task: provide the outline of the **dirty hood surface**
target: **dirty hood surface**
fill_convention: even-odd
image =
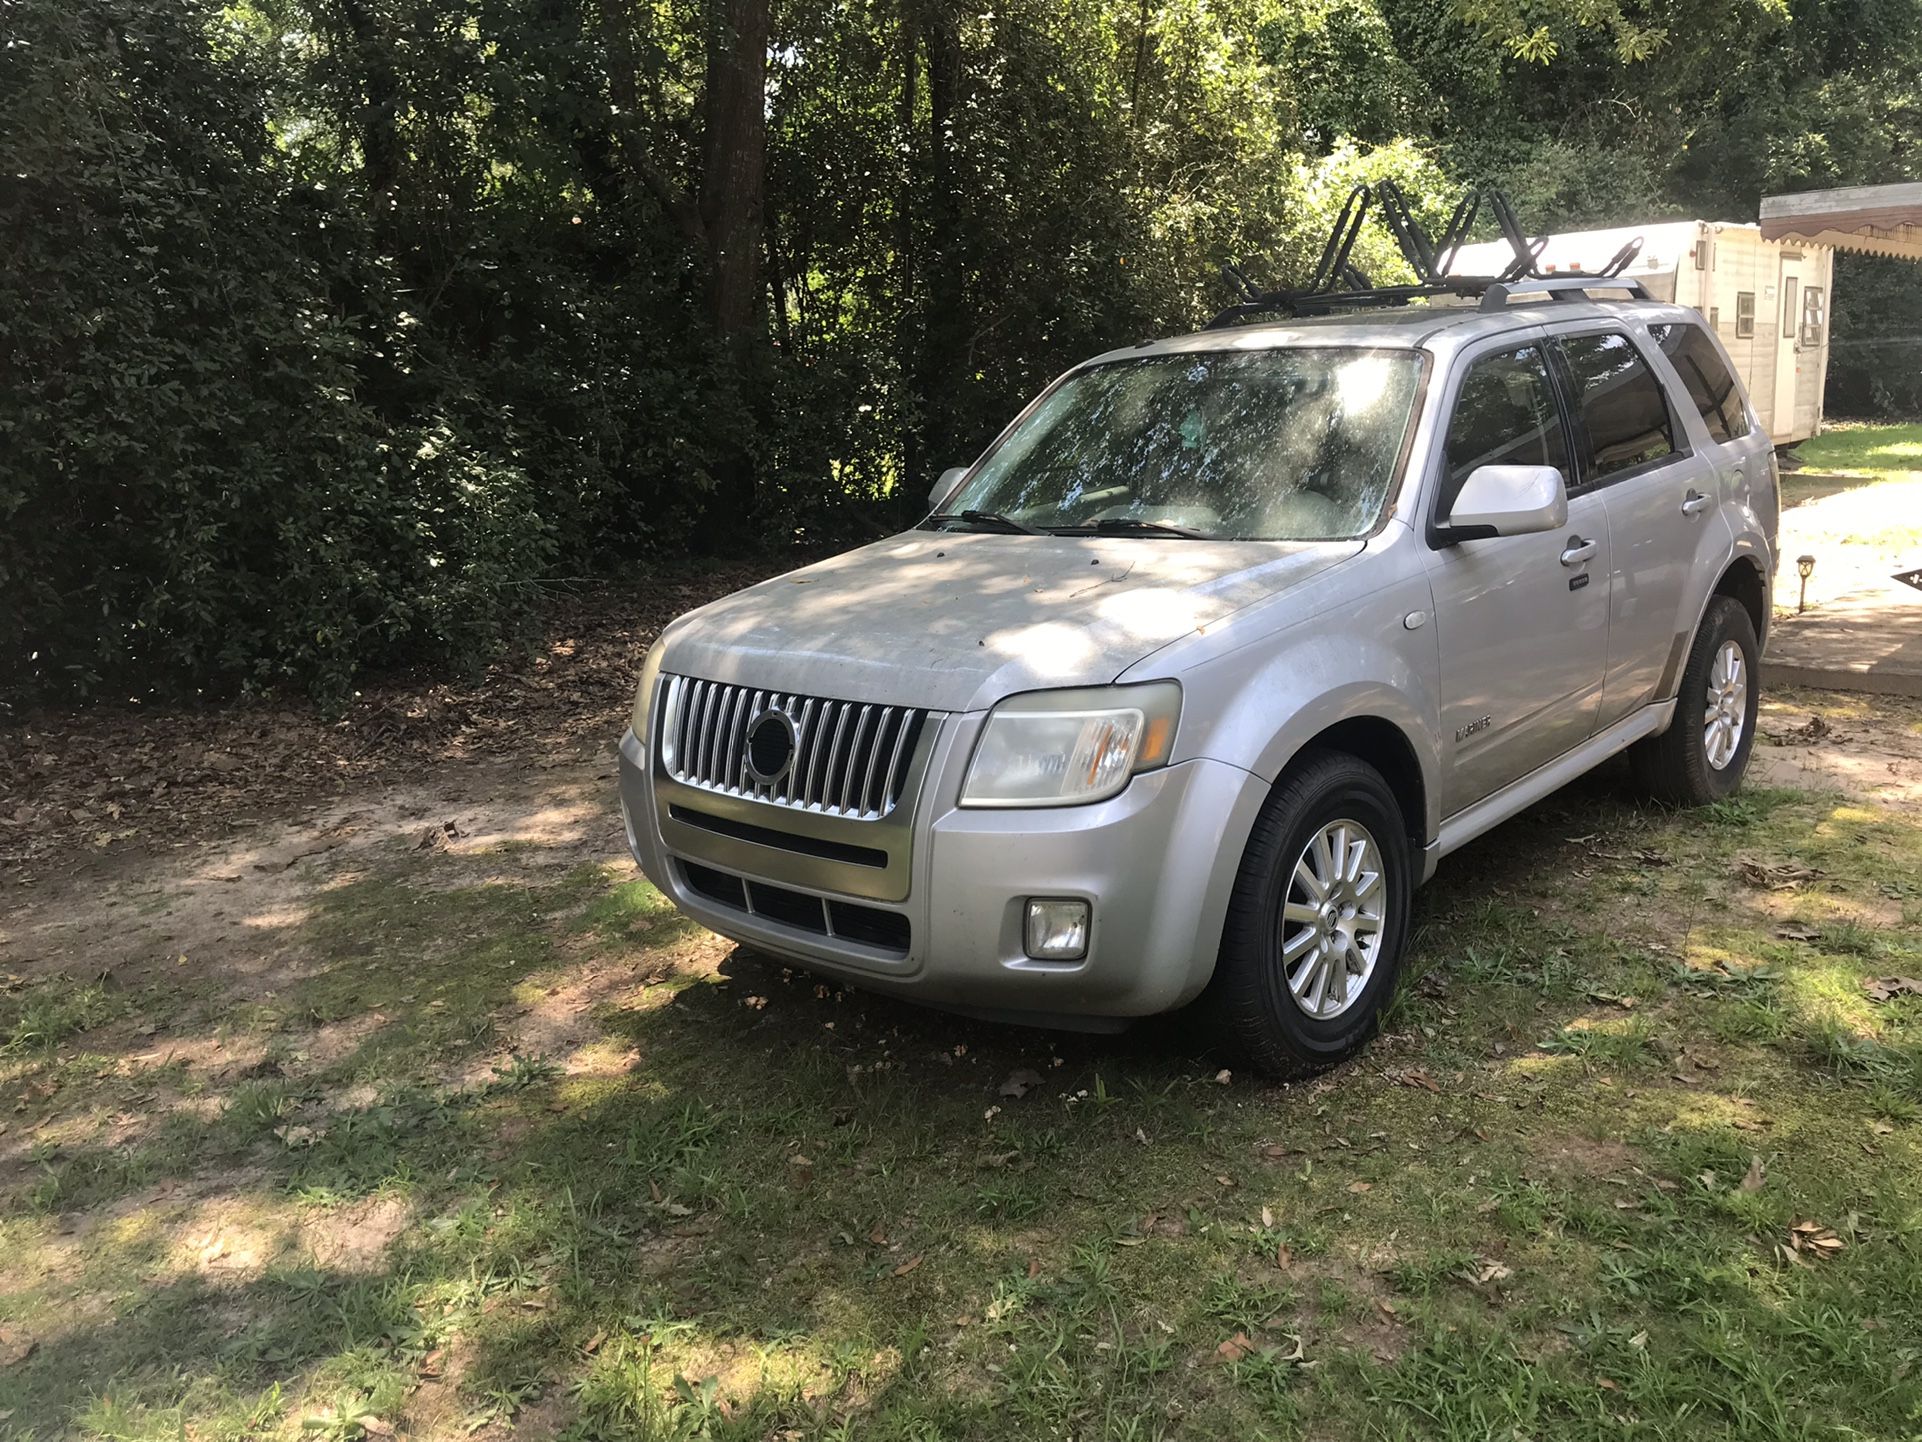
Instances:
[[[911,531],[758,584],[691,613],[669,627],[664,671],[792,693],[959,711],[982,708],[1013,692],[1044,687],[1105,683],[1169,643],[1298,584],[1359,553],[1362,542],[1206,542],[1175,539],[1062,537]]]

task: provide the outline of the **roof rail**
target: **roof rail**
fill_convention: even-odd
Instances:
[[[1564,301],[1590,298],[1587,293],[1593,290],[1617,290],[1626,292],[1629,299],[1648,300],[1654,298],[1639,279],[1577,273],[1543,277],[1491,282],[1482,290],[1479,309],[1483,311],[1504,310],[1513,296],[1546,293],[1551,300]]]
[[[1595,289],[1623,290],[1634,299],[1651,298],[1638,281],[1617,279],[1641,250],[1640,237],[1624,245],[1599,272],[1570,271],[1550,276],[1539,268],[1547,237],[1529,238],[1522,229],[1504,192],[1489,184],[1472,188],[1460,199],[1439,237],[1431,239],[1416,219],[1404,193],[1391,178],[1370,185],[1358,183],[1344,200],[1307,287],[1262,291],[1236,264],[1223,265],[1223,276],[1242,299],[1219,312],[1205,328],[1214,329],[1240,324],[1260,314],[1280,312],[1292,317],[1325,314],[1335,310],[1407,305],[1411,300],[1450,297],[1480,301],[1482,310],[1501,309],[1513,295],[1545,292],[1555,299],[1574,299],[1573,292]],[[1350,259],[1372,200],[1379,202],[1387,228],[1417,278],[1414,284],[1376,286]],[[1456,277],[1448,272],[1485,202],[1514,257],[1496,276]]]

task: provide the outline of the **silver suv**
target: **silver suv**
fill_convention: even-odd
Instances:
[[[620,756],[629,845],[646,875],[691,918],[762,953],[877,990],[977,1015],[1099,1030],[1198,1001],[1231,1051],[1272,1075],[1298,1074],[1351,1055],[1374,1031],[1407,949],[1412,893],[1445,855],[1620,751],[1651,793],[1684,804],[1722,798],[1740,784],[1755,733],[1757,663],[1769,616],[1779,493],[1774,458],[1720,345],[1695,311],[1643,299],[1599,300],[1576,280],[1487,286],[1469,301],[1235,326],[1112,352],[1074,368],[1035,398],[973,466],[943,476],[930,517],[912,530],[737,593],[676,620],[648,655]]]

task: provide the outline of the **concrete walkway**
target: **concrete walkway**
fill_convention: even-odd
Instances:
[[[1763,680],[1766,686],[1799,685],[1879,694],[1922,698],[1922,592],[1887,580],[1840,596],[1805,614],[1776,620],[1764,659]],[[1786,558],[1785,569],[1793,565],[1793,557]]]
[[[1783,514],[1780,545],[1782,560],[1776,583],[1777,616],[1764,659],[1762,681],[1769,686],[1794,685],[1922,698],[1922,592],[1892,580],[1893,572],[1922,564],[1922,476],[1869,482],[1834,479],[1849,488],[1794,507]],[[1795,559],[1803,554],[1817,558],[1805,615],[1792,614],[1799,586]]]

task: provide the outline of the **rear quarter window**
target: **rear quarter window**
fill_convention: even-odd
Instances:
[[[1586,476],[1592,481],[1655,462],[1677,451],[1673,425],[1664,391],[1649,366],[1624,333],[1562,337],[1559,346],[1567,366],[1585,439]]]
[[[1745,402],[1741,390],[1709,335],[1699,326],[1683,322],[1650,326],[1650,335],[1675,367],[1713,440],[1724,443],[1748,435],[1750,428]]]

